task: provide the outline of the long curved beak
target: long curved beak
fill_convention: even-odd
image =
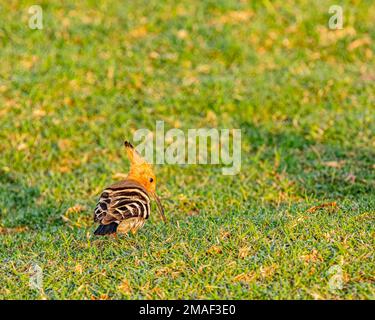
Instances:
[[[157,204],[158,209],[160,213],[161,217],[165,224],[167,222],[166,218],[164,214],[164,209],[159,198],[156,194],[157,193],[152,192],[151,194],[156,202]]]

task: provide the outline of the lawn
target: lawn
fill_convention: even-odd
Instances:
[[[103,1],[102,5],[94,1],[38,1],[43,10],[43,30],[30,30],[28,9],[35,1],[2,1],[0,14],[0,299],[375,299],[375,293],[375,12],[375,1],[234,1],[226,0],[204,1]],[[166,128],[236,128],[242,130],[242,166],[239,175],[224,176],[219,165],[157,165],[158,190],[165,207],[168,224],[162,222],[154,205],[151,218],[137,234],[117,238],[94,237],[93,209],[102,189],[120,179],[129,168],[122,142],[140,128],[154,129],[157,120],[165,121]],[[343,5],[344,29],[331,31],[328,27],[330,4]],[[42,290],[29,285],[32,269],[42,269]]]

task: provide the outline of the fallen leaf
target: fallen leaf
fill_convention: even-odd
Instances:
[[[190,216],[195,216],[199,214],[199,210],[195,208],[187,212],[187,215]]]
[[[177,35],[177,36],[179,39],[183,39],[187,38],[188,34],[188,32],[186,30],[182,29],[180,30],[178,30]]]
[[[20,233],[28,230],[29,229],[25,226],[21,226],[21,227],[10,228],[0,227],[0,234],[4,235],[5,234],[9,234]]]
[[[41,109],[35,109],[32,114],[33,116],[38,118],[43,117],[47,114],[45,110]]]
[[[368,37],[363,37],[365,38],[358,39],[352,42],[348,45],[348,51],[352,51],[362,46],[366,45],[370,45],[371,43],[371,39]]]
[[[220,233],[220,239],[224,240],[229,238],[231,237],[231,233],[230,232],[225,230],[221,230]]]
[[[147,26],[140,26],[132,30],[128,33],[128,37],[135,39],[137,39],[145,37],[147,35],[148,31],[146,27]]]
[[[226,14],[216,18],[208,22],[211,25],[234,24],[242,23],[248,21],[254,14],[254,12],[249,10],[245,10],[243,11],[231,11]]]
[[[78,213],[82,212],[86,210],[85,207],[79,204],[78,204],[74,205],[74,206],[67,209],[66,214],[77,213]]]
[[[215,246],[215,245],[213,246],[208,249],[208,253],[211,254],[221,254],[222,252],[222,248],[219,246]]]
[[[58,171],[61,173],[68,173],[72,170],[67,166],[62,166],[60,167],[59,167]]]
[[[199,273],[197,274],[200,274],[206,270],[204,269],[208,269],[209,271],[211,270],[210,265],[203,265],[199,267],[197,272]]]
[[[174,268],[167,267],[163,267],[156,270],[155,274],[158,276],[170,276],[174,279],[178,277],[179,276],[181,272]]]
[[[325,203],[315,206],[312,207],[307,210],[307,212],[312,213],[313,213],[320,209],[327,208],[333,209],[337,207],[337,202],[331,202],[329,203]]]
[[[336,168],[340,168],[344,165],[345,161],[326,161],[328,162],[324,162],[323,165],[329,167]]]
[[[132,289],[128,280],[126,279],[124,279],[118,287],[119,290],[123,293],[129,295],[132,293]]]
[[[310,262],[314,263],[316,262],[323,261],[323,259],[322,257],[316,249],[313,249],[311,252],[305,255],[303,255],[299,258],[306,264],[309,264]]]
[[[316,268],[314,267],[312,267],[309,272],[308,274],[311,276],[312,275],[316,273]]]
[[[150,58],[156,60],[154,59],[158,59],[160,56],[160,54],[158,52],[152,51],[149,55]]]
[[[165,295],[162,289],[158,287],[155,287],[148,291],[151,293],[147,295],[146,298],[148,299],[152,299],[152,298],[151,294],[154,293],[160,298],[158,299],[165,299]]]
[[[217,126],[217,115],[211,110],[210,109],[207,113],[207,114],[205,119],[206,123],[210,124],[212,126]]]
[[[20,151],[27,149],[27,144],[25,143],[21,143],[17,146],[17,150]]]
[[[80,274],[84,273],[83,272],[83,267],[79,264],[77,264],[74,269],[75,271],[76,272]]]
[[[239,255],[238,253],[239,258],[243,259],[247,257],[250,251],[250,248],[248,247],[244,247],[239,249]]]
[[[70,148],[72,143],[71,142],[69,139],[59,139],[57,143],[59,148],[61,151],[65,151]]]
[[[198,65],[197,69],[196,69],[198,73],[206,73],[206,74],[210,72],[210,65],[205,64],[203,65]]]
[[[273,275],[277,268],[278,267],[274,264],[273,264],[269,266],[262,266],[260,269],[261,276],[264,278],[267,278]]]
[[[36,56],[32,56],[30,57],[25,57],[25,58],[21,60],[21,64],[24,68],[28,70],[32,68],[38,60],[38,57]]]
[[[253,271],[249,273],[243,273],[238,275],[233,278],[233,281],[238,282],[250,283],[256,280],[257,276],[255,272]]]

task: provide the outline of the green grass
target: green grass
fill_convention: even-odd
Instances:
[[[186,1],[176,6],[174,1],[106,1],[102,4],[87,0],[79,2],[39,1],[44,10],[44,30],[28,29],[28,8],[34,1],[9,1],[1,4],[0,17],[0,299],[123,299],[181,299],[271,299],[374,299],[375,193],[375,3],[368,1]],[[138,128],[154,129],[156,120],[164,120],[168,128],[179,127],[183,129],[206,127],[242,129],[242,170],[238,176],[223,176],[218,166],[192,166],[161,165],[157,167],[159,187],[170,224],[164,226],[156,212],[137,235],[118,239],[93,237],[92,212],[101,190],[113,182],[115,173],[126,173],[128,166],[122,144]],[[344,9],[344,30],[334,31],[327,29],[330,4],[341,4]],[[43,270],[43,293],[29,287],[29,267],[37,263]],[[343,288],[329,291],[330,269],[333,265],[342,268]],[[336,201],[337,207],[308,212],[309,207]],[[79,210],[67,210],[75,205]]]

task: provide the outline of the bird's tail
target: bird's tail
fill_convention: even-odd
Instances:
[[[113,222],[107,225],[99,225],[99,227],[95,230],[94,235],[103,235],[112,234],[116,232],[118,225],[116,222]]]

